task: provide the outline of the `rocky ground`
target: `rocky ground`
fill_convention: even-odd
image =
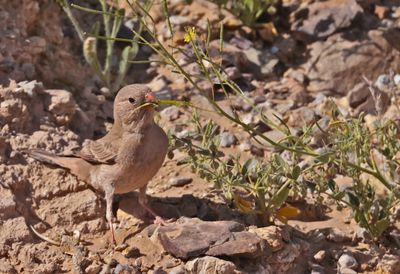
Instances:
[[[321,273],[400,273],[400,226],[394,227],[377,243],[370,243],[346,209],[339,211],[329,201],[324,208],[307,199],[298,204],[303,213],[295,220],[265,227],[259,226],[254,216],[243,214],[213,186],[190,172],[189,168],[178,164],[184,155],[176,150],[172,159],[168,159],[149,186],[148,193],[152,207],[163,217],[177,219],[170,225],[159,228],[138,204],[136,192],[118,197],[114,206],[119,222],[116,229],[118,246],[112,249],[105,217],[105,204],[102,198],[86,185],[63,170],[42,165],[23,154],[24,149],[38,148],[57,153],[66,153],[79,147],[84,140],[104,135],[112,124],[112,103],[85,63],[72,27],[60,9],[53,1],[44,0],[0,1],[0,109],[0,273]],[[257,24],[252,31],[230,13],[207,1],[193,1],[190,5],[182,1],[171,1],[171,21],[175,27],[174,43],[182,46],[185,26],[196,26],[199,33],[206,30],[207,18],[212,24],[223,20],[226,29],[224,65],[232,80],[236,81],[251,99],[268,114],[275,114],[285,119],[290,127],[297,128],[327,115],[329,98],[333,99],[345,115],[352,116],[365,111],[367,123],[377,118],[376,106],[363,76],[371,80],[381,95],[381,110],[385,117],[400,119],[397,109],[400,80],[400,5],[397,1],[357,0],[300,1],[283,1],[279,15],[273,18],[277,33],[273,33],[266,23]],[[128,83],[141,81],[148,84],[161,98],[188,99],[205,109],[209,104],[181,77],[158,64],[147,67],[135,65],[128,74]],[[271,149],[254,142],[244,131],[212,113],[203,113],[202,120],[213,119],[221,126],[221,145],[228,153],[240,153],[249,157],[269,157]],[[163,128],[178,135],[187,132],[192,110],[172,106],[162,109],[157,119]],[[220,104],[235,107],[247,123],[260,127],[259,118],[244,101],[231,95],[220,99]],[[165,43],[171,43],[161,8],[157,6],[151,11]],[[280,138],[279,133],[264,127],[263,132],[272,138]],[[185,68],[193,74],[198,67],[186,60]],[[143,46],[139,55],[149,57],[149,50]],[[42,240],[34,231],[48,238]]]

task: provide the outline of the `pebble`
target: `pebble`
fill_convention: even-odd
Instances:
[[[225,147],[230,147],[236,144],[237,143],[237,139],[235,135],[229,132],[222,132],[220,136],[220,146]]]
[[[181,265],[178,266],[170,270],[169,274],[185,274],[185,268]]]
[[[314,256],[314,260],[319,263],[323,262],[327,256],[327,252],[325,250],[321,250],[317,252]]]
[[[334,242],[339,243],[350,240],[350,237],[347,235],[341,230],[337,228],[334,228],[330,229],[328,236],[327,234],[327,239]]]
[[[355,270],[358,266],[358,263],[356,259],[350,254],[348,253],[343,253],[338,260],[338,268],[341,269],[346,269],[346,268]]]
[[[348,268],[343,268],[345,269],[341,269],[337,272],[340,274],[357,274],[357,272],[353,270]]]
[[[378,77],[375,83],[375,86],[382,91],[384,91],[388,89],[388,85],[389,86],[391,81],[389,75],[383,74],[379,76]]]
[[[248,141],[244,141],[246,142],[242,142],[239,146],[239,150],[242,151],[250,151],[252,146],[250,142]]]
[[[140,250],[136,247],[130,247],[128,248],[123,251],[123,255],[127,258],[136,258],[140,256],[141,255]]]
[[[181,187],[190,183],[194,180],[193,179],[189,177],[173,177],[169,179],[169,184],[170,186]]]
[[[128,244],[124,243],[119,245],[118,244],[115,248],[115,251],[122,251],[128,247]]]
[[[399,87],[400,85],[400,74],[396,74],[394,77],[394,83],[397,84],[395,85]]]
[[[177,106],[169,106],[161,111],[161,116],[164,117],[170,121],[173,121],[179,118],[181,113],[181,112]]]

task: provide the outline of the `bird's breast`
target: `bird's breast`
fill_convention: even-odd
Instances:
[[[118,161],[121,165],[121,177],[116,183],[116,193],[126,193],[142,187],[146,185],[158,171],[162,165],[166,155],[168,147],[168,139],[164,131],[157,126],[157,127],[153,129],[139,138],[139,142],[133,142],[132,144],[128,144],[121,152],[120,157]]]

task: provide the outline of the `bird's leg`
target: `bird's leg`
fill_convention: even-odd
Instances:
[[[113,185],[111,185],[106,187],[105,190],[106,210],[106,218],[109,224],[112,238],[112,242],[115,246],[116,244],[116,242],[114,228],[113,224],[114,218],[112,210],[113,201],[114,193],[114,189]]]
[[[155,218],[154,223],[156,224],[163,225],[167,225],[168,223],[168,221],[166,221],[152,210],[149,206],[148,204],[148,200],[146,194],[146,186],[143,187],[139,189],[139,196],[138,200],[140,205],[145,209]]]

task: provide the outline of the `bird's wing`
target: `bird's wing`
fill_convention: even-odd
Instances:
[[[111,142],[100,139],[96,141],[89,141],[84,144],[81,150],[78,154],[78,156],[89,162],[97,164],[114,164],[118,155],[119,146],[119,142]]]

